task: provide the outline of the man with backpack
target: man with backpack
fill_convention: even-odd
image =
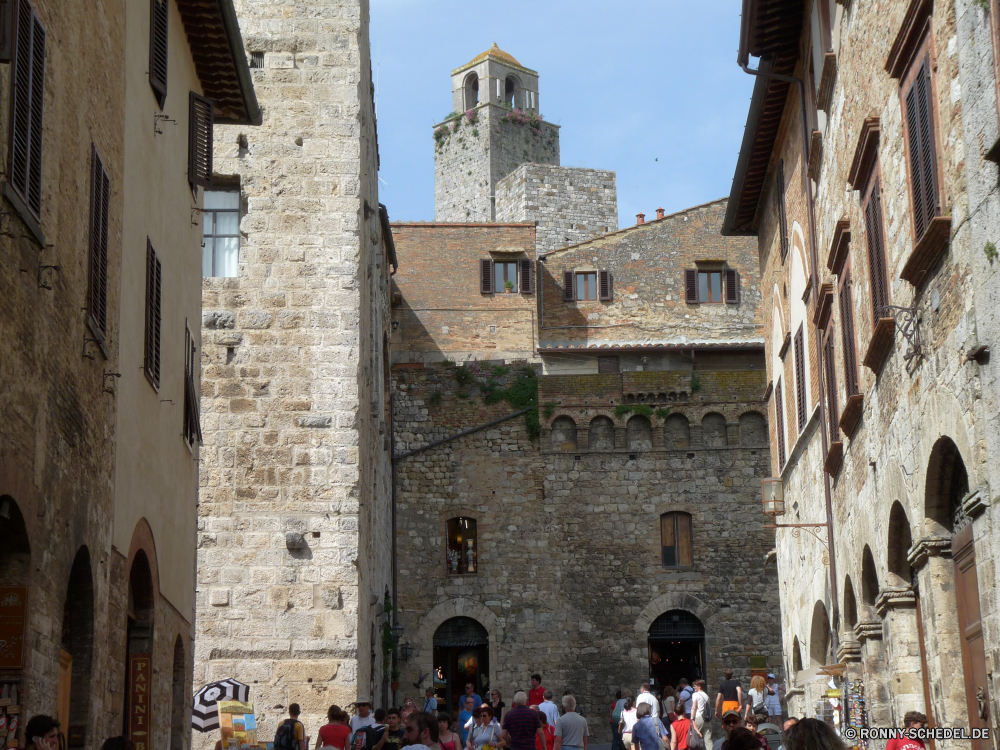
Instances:
[[[308,744],[309,738],[305,737],[303,724],[298,719],[300,712],[300,706],[296,702],[289,705],[289,718],[285,720],[279,726],[274,739],[274,750],[308,750]]]

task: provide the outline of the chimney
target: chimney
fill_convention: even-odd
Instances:
[[[664,214],[665,214],[664,210],[662,207],[656,209],[657,219],[661,219],[664,218]]]
[[[636,215],[637,222],[637,226],[638,225],[644,224],[644,220],[645,216],[642,212]]]

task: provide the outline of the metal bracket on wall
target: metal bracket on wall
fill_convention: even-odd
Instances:
[[[116,395],[115,384],[115,380],[121,377],[121,373],[115,372],[105,372],[104,377],[103,388],[104,392],[112,395]]]
[[[803,530],[812,536],[823,545],[827,544],[826,540],[816,529],[828,529],[827,523],[799,524],[767,524],[762,527],[768,529],[791,528],[793,538],[799,538]],[[823,564],[828,566],[829,562],[828,552],[824,550],[823,555]]]
[[[52,271],[60,272],[60,265],[40,265],[38,271],[38,287],[42,289],[52,290],[53,288],[50,283],[46,282],[51,279]],[[48,275],[48,280],[42,277]]]
[[[159,127],[161,123],[170,123],[176,125],[177,123],[175,119],[163,114],[154,113],[154,126],[153,130],[155,139],[155,135],[163,134],[163,131]]]
[[[199,222],[198,215],[208,212],[204,209],[193,206],[191,208],[192,213],[191,216],[191,222],[192,226],[198,226]],[[202,246],[204,247],[204,243]]]
[[[909,347],[903,356],[906,363],[906,370],[910,375],[914,370],[921,352],[919,333],[919,318],[917,309],[913,307],[904,307],[892,305],[885,305],[878,310],[879,317],[892,317],[895,322],[897,331],[902,334]]]

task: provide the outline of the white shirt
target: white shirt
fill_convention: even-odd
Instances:
[[[688,716],[695,719],[701,715],[704,707],[708,702],[708,695],[703,691],[698,691],[694,693],[690,702],[691,704],[690,710]]]
[[[658,719],[659,713],[659,708],[658,701],[652,693],[648,692],[643,692],[636,698],[636,704],[637,706],[644,703],[649,705],[651,709],[651,716]]]
[[[549,726],[555,727],[559,718],[559,711],[557,705],[552,701],[548,700],[544,700],[539,706],[539,710],[546,715]]]
[[[350,726],[352,733],[363,727],[372,726],[376,725],[375,719],[370,712],[369,716],[363,718],[359,716],[353,716],[350,720]]]
[[[635,708],[628,710],[623,710],[621,714],[622,719],[624,722],[624,733],[631,733],[634,726],[637,721],[637,713]]]

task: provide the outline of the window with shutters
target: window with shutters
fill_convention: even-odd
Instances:
[[[189,181],[193,188],[199,186],[206,188],[212,188],[213,160],[213,137],[214,105],[210,100],[191,91],[189,111],[189,160],[188,171]]]
[[[685,302],[701,304],[725,302],[729,304],[738,304],[740,297],[740,278],[738,272],[733,269],[702,270],[696,269],[685,269]]]
[[[940,208],[934,99],[931,72],[932,64],[928,33],[915,56],[909,71],[902,81],[901,92],[912,214],[914,241],[919,241],[930,226],[933,219],[941,213]]]
[[[88,249],[88,289],[87,304],[88,326],[100,343],[107,339],[108,287],[108,237],[110,181],[102,159],[94,144],[92,144],[92,165]]]
[[[468,517],[455,517],[447,520],[446,569],[450,575],[476,574],[478,567],[478,544],[477,523],[476,519]]]
[[[884,229],[880,190],[880,171],[877,166],[872,172],[862,205],[862,210],[865,220],[867,249],[870,283],[873,329],[880,318],[886,316],[885,306],[889,303],[888,294],[887,266],[884,239]]]
[[[794,336],[794,363],[795,375],[797,418],[798,429],[800,433],[805,426],[808,415],[808,407],[807,400],[808,386],[806,379],[804,336],[804,324],[799,326]]]
[[[493,262],[490,258],[480,259],[480,288],[481,294],[492,294],[494,291]]]
[[[668,568],[689,567],[693,566],[692,545],[692,532],[691,515],[681,512],[661,514],[661,536],[662,566]]]
[[[844,365],[845,392],[848,397],[859,394],[857,355],[857,348],[854,321],[854,306],[853,299],[850,260],[840,275],[839,304],[841,327],[841,336]]]
[[[514,293],[517,289],[517,268],[518,264],[514,262],[495,261],[493,265],[494,273],[494,289],[496,293]]]
[[[17,4],[15,29],[14,58],[11,70],[11,79],[8,180],[13,192],[33,219],[40,221],[43,137],[43,115],[46,45],[46,32],[29,1],[22,0]]]
[[[739,272],[734,269],[725,269],[724,274],[725,298],[726,304],[738,304],[740,300],[740,277]]]
[[[238,188],[230,190],[206,190],[204,197],[203,230],[203,277],[236,277],[238,273],[240,242],[239,226],[240,222],[240,192]]]
[[[823,350],[827,397],[828,401],[827,408],[827,414],[829,426],[829,443],[834,443],[840,441],[840,434],[838,422],[839,417],[838,400],[838,389],[836,375],[834,327],[831,325],[826,332]]]
[[[781,260],[783,264],[787,257],[789,249],[789,237],[787,219],[785,196],[785,184],[783,160],[779,160],[777,167],[776,184],[778,211],[780,243]]]
[[[197,352],[192,334],[186,320],[185,325],[185,350],[184,395],[184,425],[183,434],[185,441],[190,447],[203,442],[200,426],[200,411],[199,402],[200,396],[197,386],[197,374],[199,370],[197,356]]]
[[[778,446],[778,452],[779,472],[784,468],[786,460],[785,431],[784,424],[785,415],[784,410],[782,386],[782,381],[780,377],[774,387],[775,419],[776,435]]]
[[[161,320],[161,264],[149,238],[147,238],[146,289],[145,314],[144,361],[144,372],[147,378],[154,388],[158,390],[160,382],[160,358],[161,348],[160,344]]]
[[[162,110],[167,94],[168,48],[168,34],[169,0],[150,0],[150,31],[149,80],[159,106]]]
[[[535,271],[533,262],[527,258],[518,260],[518,288],[521,294],[534,294],[534,275]]]
[[[709,272],[699,271],[698,276],[698,301],[701,303],[720,303],[723,301],[722,296],[722,271],[713,271]]]
[[[576,286],[575,300],[598,300],[597,279],[598,274],[595,272],[577,272],[575,276]]]

